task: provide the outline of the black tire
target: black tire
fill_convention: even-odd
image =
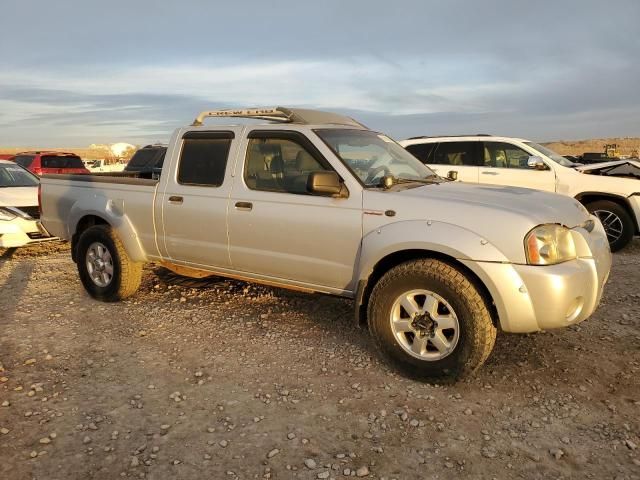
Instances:
[[[107,302],[115,302],[131,296],[137,291],[140,285],[142,276],[142,263],[132,261],[127,254],[122,243],[110,226],[106,225],[97,225],[88,228],[82,233],[78,242],[76,256],[79,275],[85,289],[93,298]],[[108,284],[100,287],[91,277],[87,263],[87,253],[90,247],[97,243],[105,247],[112,258],[112,275]]]
[[[600,218],[607,234],[611,251],[614,252],[621,250],[632,241],[635,231],[635,225],[633,220],[625,208],[618,203],[608,200],[598,200],[587,204],[586,205],[587,210]],[[622,232],[618,231],[621,224]]]
[[[209,288],[220,283],[225,280],[221,277],[213,275],[201,278],[196,278],[180,275],[164,267],[158,267],[153,270],[154,272],[161,281],[166,284],[184,287],[187,288]]]
[[[456,379],[473,372],[485,362],[493,348],[496,336],[496,331],[487,304],[476,288],[461,271],[446,263],[433,259],[422,259],[404,263],[393,268],[383,275],[373,289],[368,306],[368,325],[374,340],[381,351],[387,359],[409,377],[423,379]],[[457,316],[459,331],[455,347],[443,358],[435,360],[424,360],[413,356],[406,351],[394,334],[391,325],[391,316],[394,303],[402,294],[417,289],[424,289],[434,293],[448,303]]]

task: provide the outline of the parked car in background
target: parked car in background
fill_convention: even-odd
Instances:
[[[0,160],[12,160],[15,155],[16,154],[0,154]]]
[[[13,162],[5,160],[0,160],[0,248],[10,248],[23,246],[28,244],[52,239],[41,226],[38,220],[40,216],[38,202],[38,190],[39,178]]]
[[[120,172],[124,170],[126,164],[121,162],[111,163],[107,163],[106,159],[97,159],[85,163],[86,168],[92,173],[111,172]]]
[[[591,212],[599,217],[604,226],[612,252],[625,247],[639,231],[640,217],[640,181],[615,169],[585,169],[546,147],[524,139],[486,135],[471,136],[415,137],[399,142],[412,154],[442,176],[454,177],[461,182],[523,187],[559,193],[572,197],[579,201]]]
[[[151,178],[156,179],[160,177],[165,155],[167,150],[167,145],[153,144],[141,148],[136,151],[127,164],[124,169],[125,172],[136,173],[139,178]]]
[[[36,175],[51,174],[89,174],[90,172],[85,166],[80,157],[73,153],[53,152],[38,151],[34,152],[24,152],[16,154],[14,160],[17,164],[25,168]]]
[[[381,352],[408,374],[421,377],[454,377],[474,371],[487,359],[494,345],[497,326],[513,334],[574,325],[588,318],[599,304],[612,260],[603,225],[577,201],[560,195],[527,189],[468,185],[445,181],[387,136],[370,130],[351,118],[326,112],[279,108],[202,112],[191,126],[177,129],[172,137],[164,171],[159,180],[103,175],[81,176],[50,175],[42,178],[43,222],[48,231],[69,240],[82,284],[93,298],[115,302],[134,294],[140,286],[144,262],[156,262],[182,275],[197,277],[217,275],[309,292],[331,294],[354,299],[354,316],[359,323],[366,324]],[[203,125],[205,117],[246,117],[264,121],[253,125]]]

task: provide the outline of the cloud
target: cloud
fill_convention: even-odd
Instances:
[[[423,133],[421,129],[450,133],[491,130],[541,138],[640,135],[640,99],[636,84],[640,74],[640,37],[637,33],[640,3],[634,0],[617,0],[615,22],[602,21],[611,13],[610,5],[594,0],[541,1],[528,3],[493,0],[434,2],[400,0],[391,6],[363,0],[328,0],[320,4],[283,0],[221,4],[202,0],[171,4],[140,0],[135,1],[113,0],[106,4],[74,0],[56,2],[7,0],[3,7],[3,37],[0,41],[0,143],[58,146],[62,145],[166,137],[172,128],[190,122],[198,111],[209,108],[272,105],[277,104],[353,112],[376,127],[400,137]]]

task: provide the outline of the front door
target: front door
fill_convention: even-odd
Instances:
[[[544,170],[539,170],[529,167],[527,162],[531,154],[517,146],[504,142],[484,142],[483,153],[484,160],[483,165],[479,170],[479,181],[486,184],[523,187],[553,192],[557,191],[555,173],[547,166]]]
[[[330,164],[308,138],[299,132],[284,130],[255,130],[248,135],[243,167],[235,179],[229,206],[229,240],[232,269],[270,277],[345,290],[351,290],[354,271],[362,236],[362,192],[352,178],[348,199],[308,194],[306,186],[309,175],[313,171],[333,170]]]

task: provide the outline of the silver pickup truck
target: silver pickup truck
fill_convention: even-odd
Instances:
[[[159,180],[103,175],[44,175],[41,185],[42,223],[51,234],[72,241],[72,255],[84,287],[93,298],[113,302],[134,294],[140,285],[143,262],[156,262],[182,275],[197,277],[216,275],[304,291],[336,295],[354,299],[356,321],[367,325],[379,349],[401,370],[416,377],[456,377],[473,371],[487,359],[495,342],[497,327],[507,332],[530,332],[573,325],[589,317],[598,305],[611,267],[611,254],[601,222],[572,198],[528,189],[459,184],[439,177],[389,137],[368,129],[351,118],[325,112],[280,108],[202,112],[191,125],[174,131]],[[263,122],[241,125],[203,125],[206,117],[249,117]]]

